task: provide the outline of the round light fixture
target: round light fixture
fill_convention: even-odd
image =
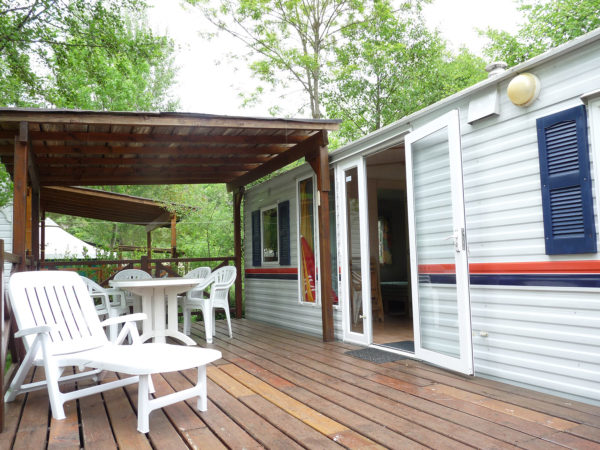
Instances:
[[[507,95],[511,102],[517,106],[524,107],[531,105],[537,98],[539,94],[541,86],[540,80],[534,75],[530,73],[523,73],[512,79],[507,88]]]

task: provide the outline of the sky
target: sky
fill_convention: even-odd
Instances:
[[[231,62],[227,54],[244,52],[243,44],[224,34],[209,42],[198,34],[209,30],[209,25],[200,13],[190,6],[182,7],[177,0],[150,0],[149,22],[152,27],[161,34],[166,32],[175,40],[177,47],[176,64],[179,68],[175,93],[180,99],[180,111],[214,114],[268,117],[271,104],[285,105],[284,114],[296,117],[308,117],[309,111],[297,113],[300,103],[289,100],[296,95],[299,99],[303,94],[286,92],[283,99],[276,94],[270,94],[266,101],[249,108],[243,108],[240,93],[254,90],[256,83],[242,61]],[[514,32],[520,20],[514,0],[435,0],[423,10],[429,28],[437,27],[455,50],[463,46],[480,55],[485,41],[477,35],[476,28],[484,29],[488,27]]]

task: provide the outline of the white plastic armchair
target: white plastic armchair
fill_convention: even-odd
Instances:
[[[230,315],[229,295],[229,291],[236,278],[236,268],[232,266],[227,266],[216,270],[207,277],[204,282],[195,287],[191,294],[189,292],[184,301],[183,309],[184,325],[184,333],[190,335],[191,312],[198,309],[202,310],[207,344],[212,342],[212,338],[215,333],[215,327],[214,310],[217,308],[224,308],[227,320],[230,339],[232,336],[232,331]],[[205,299],[202,292],[209,286],[211,287],[209,299]]]
[[[97,314],[100,316],[106,316],[106,318],[117,317],[125,314],[129,314],[129,307],[126,302],[126,293],[120,290],[113,288],[104,288],[89,278],[81,276],[85,284],[92,299],[97,300],[96,307]],[[114,324],[109,327],[109,339],[112,341],[116,341],[118,329],[118,324]]]
[[[113,278],[113,279],[117,281],[122,280],[135,280],[152,279],[152,276],[148,273],[140,269],[124,269],[117,273]],[[141,297],[130,292],[125,292],[126,300],[127,305],[132,307],[134,312],[141,312]]]
[[[186,273],[182,278],[196,278],[204,280],[209,276],[211,272],[211,268],[206,266],[202,266],[194,269]],[[181,295],[178,299],[183,312],[185,298],[193,292],[195,294],[191,295],[196,298],[204,298],[204,292],[205,286],[204,282],[199,285],[201,287],[195,287],[186,294]],[[184,320],[185,322],[185,315]]]
[[[9,296],[19,331],[14,336],[23,339],[27,352],[5,396],[7,402],[13,401],[19,394],[41,389],[47,389],[53,416],[56,420],[65,419],[64,402],[138,382],[138,430],[145,433],[149,431],[149,416],[151,411],[197,396],[197,408],[204,412],[207,408],[206,365],[220,358],[222,353],[213,349],[153,343],[141,344],[137,329],[131,321],[145,319],[145,314],[139,314],[110,318],[101,323],[92,300],[81,277],[74,272],[60,271],[43,271],[39,272],[20,272],[11,276],[9,284]],[[198,369],[197,383],[194,387],[156,398],[151,399],[152,385],[151,375],[164,372],[186,370],[194,367]],[[133,376],[80,389],[63,393],[59,387],[64,383],[96,375],[103,370],[119,372]],[[24,384],[25,377],[33,365],[44,366],[46,379],[40,382]],[[115,342],[110,342],[101,327],[117,323],[125,323]],[[66,367],[78,366],[80,370],[91,369],[81,373],[60,377]],[[133,345],[120,345],[128,335],[132,337]]]

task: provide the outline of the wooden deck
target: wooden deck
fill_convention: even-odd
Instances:
[[[46,392],[40,391],[23,396],[7,406],[7,428],[0,436],[0,449],[82,448],[161,449],[208,448],[275,448],[282,449],[307,448],[465,448],[600,448],[600,408],[563,399],[479,378],[466,378],[419,362],[404,360],[378,365],[344,355],[346,351],[357,347],[337,342],[324,344],[319,339],[245,320],[234,320],[234,340],[227,338],[223,324],[219,322],[214,347],[222,351],[223,359],[208,369],[209,410],[204,413],[195,412],[193,402],[181,403],[151,413],[149,434],[136,432],[136,387],[117,390],[66,403],[67,420],[52,421]],[[158,395],[190,386],[194,370],[153,378]],[[193,325],[199,345],[205,345],[202,326]]]

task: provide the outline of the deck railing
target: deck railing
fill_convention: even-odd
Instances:
[[[4,241],[0,239],[0,266],[2,269],[0,272],[0,297],[2,304],[0,310],[0,372],[0,433],[4,430],[5,419],[4,414],[4,394],[21,361],[24,356],[24,349],[21,343],[14,340],[14,334],[16,327],[10,303],[6,297],[4,273],[5,263],[11,264],[11,274],[16,265],[20,264],[20,257],[11,253],[5,252],[4,247]],[[9,351],[11,356],[10,360],[7,359]]]
[[[168,276],[173,277],[178,277],[183,275],[189,271],[192,264],[199,263],[204,263],[209,266],[214,270],[221,267],[232,264],[235,260],[233,256],[206,258],[150,258],[143,256],[139,259],[114,259],[110,260],[102,259],[70,260],[41,261],[39,264],[41,270],[78,270],[86,272],[101,285],[106,285],[114,276],[118,272],[125,269],[138,268],[147,272],[154,277]]]

